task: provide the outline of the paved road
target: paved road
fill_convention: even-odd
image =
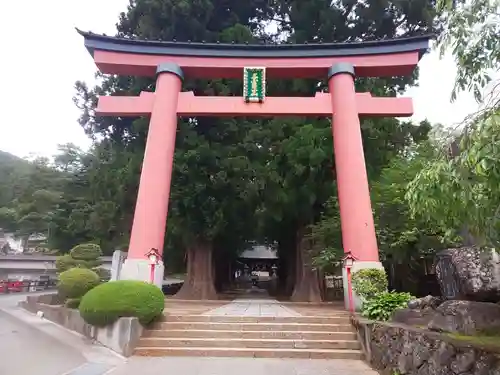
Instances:
[[[92,343],[80,336],[72,333],[46,320],[41,319],[18,308],[16,304],[27,296],[18,293],[10,295],[0,295],[0,375],[100,375],[104,374],[117,365],[123,363],[122,359],[113,354],[108,350]]]
[[[24,323],[12,317],[8,314],[0,310],[0,353],[2,353],[0,359],[0,374],[4,375],[57,375],[66,373],[75,368],[85,363],[86,359],[79,353],[70,347],[63,344],[55,339]]]

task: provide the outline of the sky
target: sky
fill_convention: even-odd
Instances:
[[[2,73],[0,95],[0,109],[2,114],[0,122],[0,149],[22,157],[33,155],[52,156],[57,152],[57,145],[71,142],[85,149],[91,144],[77,121],[80,113],[73,103],[75,81],[82,80],[93,86],[96,68],[83,43],[83,38],[75,31],[75,27],[113,36],[119,13],[126,10],[129,0],[24,0],[24,1],[3,1],[0,16],[0,45],[2,49],[0,68]],[[427,118],[432,123],[440,123],[452,127],[478,107],[470,93],[461,94],[454,103],[450,103],[450,96],[456,72],[453,60],[450,56],[440,59],[436,52],[431,52],[421,59],[419,86],[411,88],[406,95],[413,97],[415,112],[413,119],[419,121]]]

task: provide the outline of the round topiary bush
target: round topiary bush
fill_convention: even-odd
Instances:
[[[382,293],[387,291],[388,285],[387,277],[385,271],[382,269],[370,268],[362,269],[353,273],[352,278],[352,285],[354,290],[358,296],[365,300],[368,300],[375,297],[377,294]]]
[[[98,259],[98,258],[102,256],[102,251],[99,245],[91,243],[87,243],[85,244],[81,244],[76,246],[70,250],[70,255],[73,259],[85,261],[94,261]]]
[[[66,299],[65,306],[72,309],[77,309],[79,306],[81,299],[79,298],[71,298],[67,300]]]
[[[61,273],[70,269],[78,266],[78,261],[72,258],[69,254],[67,254],[57,257],[56,262],[55,261],[57,273]]]
[[[100,279],[98,274],[90,269],[80,268],[72,268],[59,274],[59,280],[57,288],[60,295],[65,298],[79,298],[92,289],[100,284]]]
[[[153,321],[162,314],[164,306],[164,296],[162,291],[155,285],[140,281],[128,280],[121,280],[117,281],[111,281],[100,285],[88,292],[82,299],[79,306],[79,310],[82,317],[89,324],[102,327],[113,323],[121,317],[134,317],[138,318],[141,324],[146,325]]]

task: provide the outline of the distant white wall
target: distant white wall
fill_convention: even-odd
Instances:
[[[13,234],[7,233],[3,236],[9,246],[13,251],[18,252],[22,252],[22,243],[21,239],[16,239]]]
[[[31,255],[21,254],[19,255],[0,255],[0,279],[32,279],[37,278],[41,275],[55,275],[56,273],[55,262],[57,258],[56,256],[42,255]],[[101,267],[110,271],[112,263],[111,261],[111,257],[103,257]]]

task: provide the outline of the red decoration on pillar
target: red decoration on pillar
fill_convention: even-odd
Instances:
[[[342,260],[344,266],[346,270],[347,279],[348,295],[349,310],[353,315],[355,311],[355,309],[353,296],[352,283],[352,275],[351,271],[355,261],[358,259],[354,257],[350,251],[348,252],[347,252]]]
[[[153,248],[149,251],[149,252],[145,254],[147,257],[150,263],[150,281],[153,285],[155,281],[155,269],[156,267],[159,263],[161,259],[161,255],[157,249]]]

